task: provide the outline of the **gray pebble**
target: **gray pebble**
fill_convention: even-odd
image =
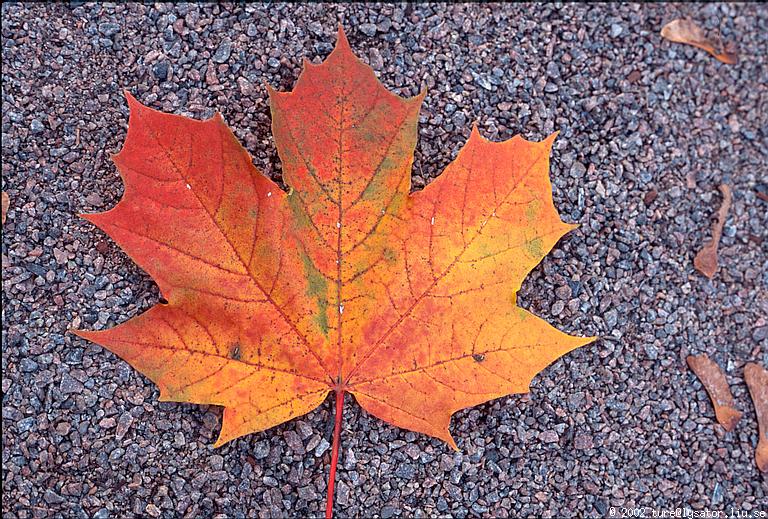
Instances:
[[[155,64],[152,68],[153,73],[156,78],[161,81],[165,81],[168,77],[169,69],[170,65],[168,61],[163,60]]]
[[[367,36],[371,37],[375,36],[377,31],[377,27],[375,24],[369,23],[364,23],[359,26],[359,30],[364,34]]]
[[[212,58],[214,62],[219,63],[224,63],[228,61],[230,57],[232,48],[232,43],[228,40],[223,40],[216,50]]]
[[[83,384],[69,375],[70,374],[65,373],[61,378],[60,387],[60,391],[65,394],[81,393],[84,388]]]
[[[111,22],[104,22],[99,24],[98,29],[100,33],[107,37],[111,37],[117,34],[122,30],[119,24]]]

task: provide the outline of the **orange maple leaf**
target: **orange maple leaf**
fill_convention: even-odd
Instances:
[[[113,158],[126,184],[123,199],[109,212],[84,216],[109,234],[157,283],[167,302],[107,331],[80,331],[76,333],[117,353],[159,386],[161,400],[225,406],[218,446],[247,433],[264,430],[313,410],[335,391],[337,412],[329,490],[330,515],[344,393],[350,393],[370,413],[394,425],[440,438],[456,448],[448,429],[451,415],[458,410],[513,393],[526,393],[533,376],[560,356],[594,339],[566,335],[514,303],[523,278],[574,225],[562,223],[553,204],[548,171],[553,134],[542,142],[529,142],[519,136],[498,144],[487,141],[474,128],[466,145],[442,175],[420,192],[410,193],[410,178],[422,94],[408,100],[388,92],[377,80],[371,68],[356,59],[341,29],[336,47],[322,65],[307,63],[292,93],[269,90],[274,135],[288,192],[260,173],[219,114],[203,122],[151,110],[127,95],[132,114],[124,149]]]

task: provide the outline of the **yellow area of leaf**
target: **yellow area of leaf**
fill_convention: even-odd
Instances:
[[[354,56],[342,31],[337,45],[323,65],[307,64],[292,93],[269,90],[273,132],[289,193],[258,172],[219,114],[203,122],[150,110],[128,95],[131,117],[125,147],[114,159],[125,183],[125,196],[112,211],[85,216],[109,234],[157,283],[168,302],[110,330],[78,333],[120,355],[159,386],[164,400],[223,405],[226,412],[217,446],[251,432],[263,430],[312,410],[332,391],[351,393],[368,412],[400,427],[429,434],[456,446],[448,430],[452,412],[509,394],[526,392],[533,377],[558,357],[594,339],[569,336],[516,305],[516,294],[525,276],[573,226],[562,222],[553,204],[548,162],[555,134],[538,143],[519,137],[493,144],[473,129],[468,142],[442,175],[419,193],[409,192],[419,110],[425,94],[405,99],[389,92],[377,80],[372,70]]]

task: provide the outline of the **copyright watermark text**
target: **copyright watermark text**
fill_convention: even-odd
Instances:
[[[768,511],[762,510],[742,510],[734,508],[726,509],[703,509],[697,510],[685,507],[668,508],[636,507],[610,507],[609,512],[609,517],[624,519],[713,519],[768,519]]]

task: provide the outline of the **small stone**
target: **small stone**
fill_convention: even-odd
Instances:
[[[547,65],[546,70],[547,76],[554,79],[558,79],[560,76],[560,71],[559,67],[555,61],[550,61]]]
[[[31,359],[27,358],[22,358],[19,365],[21,371],[28,373],[32,372],[37,371],[38,367],[39,367],[38,363]]]
[[[97,193],[90,193],[85,197],[85,201],[92,206],[100,206],[103,204],[103,200],[101,196]]]
[[[201,489],[207,480],[208,476],[206,472],[202,472],[195,476],[190,483],[193,489]]]
[[[68,259],[68,253],[58,248],[54,248],[53,251],[54,257],[56,261],[59,265],[63,265],[67,263]]]
[[[251,83],[244,77],[237,78],[237,83],[241,93],[246,96],[250,96],[253,92],[253,87]]]
[[[289,430],[284,433],[284,438],[288,446],[294,453],[298,454],[302,454],[304,451],[304,445],[299,436],[294,430]]]
[[[364,33],[367,36],[371,37],[375,36],[375,35],[377,31],[377,26],[374,24],[370,23],[366,23],[359,26],[360,31]]]
[[[312,486],[306,486],[298,488],[298,495],[300,499],[307,501],[311,501],[317,499],[317,494]]]
[[[555,443],[559,441],[559,437],[557,433],[553,430],[548,430],[542,432],[539,437],[540,440],[545,443]]]
[[[388,519],[392,517],[397,514],[398,510],[398,509],[391,506],[385,506],[381,509],[380,513],[380,517],[383,519]]]
[[[329,442],[324,438],[322,438],[317,446],[314,451],[316,457],[317,456],[318,457],[323,455],[330,447],[331,446]]]
[[[297,425],[298,432],[302,440],[306,440],[313,435],[313,428],[303,421],[299,421]]]
[[[574,447],[577,449],[584,450],[593,448],[593,439],[591,435],[585,434],[577,434],[574,440]]]
[[[76,393],[78,394],[82,392],[84,388],[83,384],[69,375],[67,372],[62,377],[60,385],[60,391],[65,394],[72,394]]]
[[[610,33],[611,37],[617,37],[622,34],[623,30],[623,29],[622,25],[614,23],[615,24],[611,24],[610,29]]]
[[[369,64],[373,69],[378,70],[382,70],[384,67],[384,61],[382,56],[378,49],[372,48],[369,52]]]
[[[395,470],[395,476],[400,478],[409,480],[415,477],[416,473],[416,469],[413,465],[405,463],[400,463]]]
[[[224,63],[228,61],[230,57],[232,48],[232,43],[228,40],[223,40],[215,52],[212,58],[214,62],[219,63]]]
[[[147,514],[151,516],[152,517],[160,517],[161,515],[161,510],[155,505],[151,503],[147,505],[145,510]]]
[[[489,79],[484,75],[480,75],[478,74],[475,78],[475,82],[482,88],[488,91],[492,91],[493,90],[493,86]]]
[[[27,417],[17,422],[16,425],[19,432],[26,432],[31,430],[36,424],[36,417]]]
[[[170,65],[168,61],[160,61],[153,66],[152,70],[154,75],[157,79],[161,81],[165,81],[168,77],[169,69]]]
[[[280,67],[280,62],[277,58],[273,57],[272,57],[268,59],[267,63],[270,68],[276,69]]]
[[[322,36],[324,35],[323,26],[319,21],[313,21],[308,24],[308,27],[309,31],[318,36]]]
[[[586,167],[580,161],[575,161],[571,167],[570,173],[572,177],[579,178],[583,177],[586,172]]]
[[[213,481],[225,481],[229,479],[229,475],[226,471],[222,470],[218,470],[220,471],[215,471],[210,473],[209,475],[209,479]]]
[[[33,134],[39,134],[41,133],[46,129],[41,121],[37,119],[33,119],[30,124],[30,129]]]
[[[723,502],[724,492],[724,486],[719,483],[716,483],[712,494],[711,501],[711,506],[715,506],[719,505]]]
[[[209,86],[213,86],[218,84],[219,82],[216,71],[216,68],[213,62],[209,62],[206,70],[205,77],[206,82]]]
[[[557,298],[561,300],[566,301],[570,299],[572,295],[572,291],[571,287],[567,284],[562,285],[555,289],[555,294]]]
[[[213,471],[218,471],[223,469],[224,458],[221,455],[215,454],[209,458],[209,465]]]
[[[452,470],[455,466],[455,462],[454,457],[448,454],[443,454],[440,459],[440,467],[442,471],[448,472]]]
[[[253,454],[256,459],[262,459],[266,458],[269,454],[270,450],[270,445],[268,441],[260,441],[255,444],[254,452]]]
[[[133,422],[133,416],[128,412],[124,412],[118,420],[116,429],[115,436],[117,440],[122,440],[127,433],[130,427]]]
[[[608,507],[606,501],[602,499],[597,499],[596,501],[595,499],[594,507],[600,516],[606,516],[608,511]]]
[[[117,34],[122,30],[119,24],[111,22],[104,22],[99,24],[98,29],[101,34],[107,37],[111,37]]]
[[[65,499],[50,489],[47,489],[44,494],[43,499],[49,504],[59,504],[65,502]]]

